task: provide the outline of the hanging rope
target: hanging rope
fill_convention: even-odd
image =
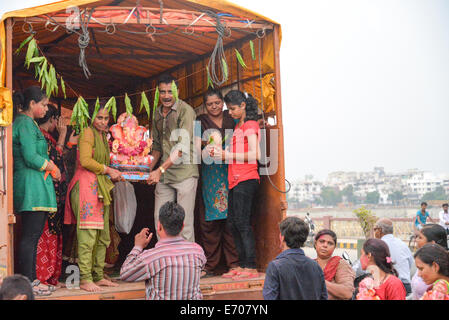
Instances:
[[[159,21],[161,25],[163,22],[163,13],[164,5],[162,0],[159,0],[160,6],[160,19]]]
[[[78,44],[80,49],[79,62],[79,66],[83,68],[84,76],[88,79],[91,74],[88,68],[85,53],[85,49],[88,47],[90,39],[88,27],[90,19],[91,19],[94,9],[92,9],[89,14],[89,15],[86,20],[86,12],[81,19],[81,29],[82,33],[80,35],[78,39]]]
[[[263,86],[262,70],[261,51],[262,39],[265,35],[265,31],[262,36],[260,36],[258,40],[259,62],[259,77],[260,81],[261,99],[262,114],[263,124],[263,129],[266,130],[265,120],[264,107]],[[284,179],[288,185],[288,189],[287,187],[285,191],[279,189],[273,182],[268,172],[268,167],[264,166],[265,171],[270,183],[273,187],[274,189],[280,193],[287,194],[291,189],[291,184],[284,176]]]
[[[228,79],[228,70],[226,58],[223,43],[223,37],[227,36],[225,35],[226,28],[222,23],[219,15],[211,11],[204,11],[208,16],[216,20],[216,24],[215,28],[218,35],[217,41],[213,51],[210,58],[208,65],[210,79],[215,85],[220,86],[225,83]],[[218,64],[218,70],[221,70],[221,77],[218,77],[217,66]]]

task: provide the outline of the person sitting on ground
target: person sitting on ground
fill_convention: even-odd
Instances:
[[[430,243],[425,245],[416,252],[414,256],[418,274],[428,286],[430,286],[421,299],[422,300],[449,300],[449,256],[447,250],[438,244]]]
[[[410,294],[412,292],[411,287],[410,271],[414,263],[414,260],[411,252],[407,245],[400,239],[393,236],[394,226],[393,228],[393,223],[390,219],[384,218],[380,218],[376,223],[374,227],[374,234],[375,238],[383,240],[388,246],[391,256],[392,262],[399,275],[398,277],[402,282],[406,290],[407,294]]]
[[[33,289],[30,282],[28,278],[20,274],[16,274],[5,278],[3,280],[0,287],[0,300],[34,300],[35,298],[33,293]]]
[[[135,236],[135,245],[122,266],[120,276],[122,281],[146,281],[146,300],[201,300],[200,281],[201,272],[205,265],[206,259],[203,249],[198,244],[183,239],[181,232],[184,226],[185,211],[181,206],[173,201],[165,203],[160,209],[157,230],[159,241],[153,249],[142,251],[150,242],[153,235],[148,228],[142,229],[140,233]]]
[[[447,241],[447,237],[445,229],[441,226],[437,224],[427,224],[417,233],[416,244],[418,249],[429,243],[437,244],[441,246],[446,250],[448,250]],[[425,292],[428,290],[429,286],[424,281],[418,274],[416,271],[411,281],[412,293],[412,299],[417,300],[421,299]]]
[[[363,270],[368,270],[372,275],[372,277],[368,277],[362,280],[359,286],[359,293],[357,296],[357,300],[366,300],[363,296],[365,290],[361,290],[366,287],[371,287],[374,291],[375,297],[379,300],[405,300],[406,294],[405,288],[400,279],[397,277],[398,273],[394,268],[387,243],[379,239],[368,239],[363,246],[360,259]],[[372,284],[372,286],[366,284]]]
[[[323,269],[329,300],[347,300],[351,299],[354,291],[354,286],[355,272],[345,260],[338,256],[332,256],[336,247],[337,241],[337,236],[332,230],[324,229],[317,233],[314,239],[315,240],[314,245],[317,255],[317,259],[316,260],[322,269]]]
[[[323,271],[317,262],[305,256],[304,252],[301,248],[304,244],[307,238],[309,232],[308,227],[304,221],[297,217],[289,217],[280,222],[280,244],[283,251],[274,260],[269,263],[267,268],[263,290],[263,296],[265,300],[328,300],[328,295]]]

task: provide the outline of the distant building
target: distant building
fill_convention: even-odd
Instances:
[[[432,172],[420,172],[414,174],[408,179],[405,182],[406,193],[405,193],[407,197],[416,198],[417,195],[420,199],[426,193],[435,191],[439,186],[444,188],[447,180],[443,177],[434,175]]]
[[[443,187],[446,193],[449,194],[449,174],[438,175],[417,169],[410,169],[403,172],[393,173],[385,172],[384,167],[374,167],[373,171],[365,172],[361,172],[349,171],[351,172],[338,171],[329,173],[324,183],[314,180],[312,175],[308,175],[302,180],[293,183],[292,188],[292,194],[289,195],[290,199],[300,202],[308,202],[313,203],[320,199],[321,192],[323,187],[328,187],[337,188],[341,191],[350,185],[352,186],[354,196],[363,199],[370,193],[377,191],[379,194],[379,204],[388,205],[393,203],[390,196],[395,192],[400,192],[405,196],[404,201],[413,202],[418,202],[428,192],[433,192],[439,187]],[[343,201],[348,202],[347,197],[343,195]]]

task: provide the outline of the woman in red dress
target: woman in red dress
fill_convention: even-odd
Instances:
[[[62,221],[64,213],[64,201],[67,189],[66,172],[63,160],[63,152],[65,137],[66,139],[67,128],[62,119],[58,118],[58,109],[54,106],[48,103],[48,110],[43,118],[37,120],[40,129],[48,143],[48,149],[49,157],[61,171],[61,181],[54,180],[54,185],[56,194],[57,212],[48,214],[48,218],[41,236],[38,243],[36,263],[36,271],[37,279],[43,284],[49,286],[50,291],[53,291],[58,284],[58,280],[61,274],[62,258]],[[59,135],[58,142],[52,135],[56,129]],[[48,175],[47,179],[53,178]]]
[[[377,300],[405,300],[406,296],[406,291],[404,286],[398,276],[398,272],[394,269],[390,254],[389,248],[383,240],[377,239],[368,239],[364,244],[361,253],[360,261],[363,270],[367,270],[371,273],[372,277],[368,277],[361,281],[359,288],[358,300],[363,300],[367,298],[364,296],[366,291],[367,283],[371,285],[373,290],[368,289],[375,294],[373,298]]]

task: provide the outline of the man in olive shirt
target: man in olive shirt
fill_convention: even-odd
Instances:
[[[172,84],[175,79],[171,76],[166,74],[159,77],[158,84],[160,105],[156,110],[153,120],[152,132],[153,136],[153,146],[152,155],[155,159],[150,166],[151,172],[148,179],[148,184],[156,184],[154,213],[155,225],[158,223],[159,211],[162,205],[169,201],[176,201],[185,211],[184,227],[181,236],[188,241],[194,242],[194,209],[199,172],[194,157],[195,152],[193,144],[193,127],[196,114],[192,107],[183,101],[176,99],[172,91]],[[161,165],[154,171],[154,166],[161,160]]]

